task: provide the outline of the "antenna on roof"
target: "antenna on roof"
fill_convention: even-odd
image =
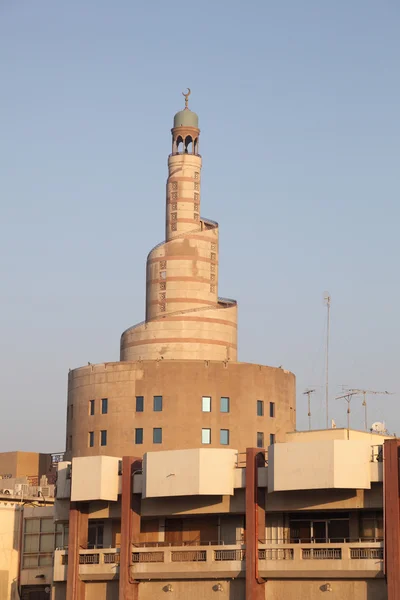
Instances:
[[[394,394],[387,391],[381,391],[383,392],[361,389],[349,389],[348,391],[353,393],[355,395],[359,395],[363,396],[363,400],[362,405],[364,408],[364,423],[365,431],[368,431],[367,404],[367,394],[378,395],[392,395]]]
[[[328,291],[324,291],[324,301],[327,307],[327,325],[326,348],[326,380],[325,384],[326,408],[326,429],[330,428],[329,427],[329,349],[330,327],[330,315],[331,297]]]
[[[303,395],[307,395],[308,397],[308,412],[309,426],[309,430],[311,430],[311,394],[315,392],[317,390],[313,389],[308,389],[303,392]]]

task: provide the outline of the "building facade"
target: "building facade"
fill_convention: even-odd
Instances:
[[[57,490],[54,514],[56,532],[69,532],[54,554],[53,600],[159,600],[164,599],[289,600],[315,600],[326,597],[339,600],[400,600],[399,441],[382,435],[339,429],[295,433],[295,380],[292,373],[279,368],[237,362],[237,301],[218,297],[218,224],[200,216],[201,170],[198,117],[188,107],[188,94],[185,109],[175,114],[168,168],[165,240],[152,249],[147,258],[146,319],[122,333],[120,362],[89,365],[70,371],[68,382],[67,438],[65,460],[58,464]]]
[[[168,158],[168,173],[166,195],[165,241],[155,246],[147,256],[146,299],[146,320],[128,329],[121,336],[120,362],[90,365],[70,371],[68,383],[68,402],[66,438],[67,458],[101,455],[116,456],[132,455],[143,456],[147,451],[185,449],[201,447],[234,448],[241,453],[253,446],[262,448],[284,438],[285,433],[295,428],[295,376],[284,369],[237,362],[237,302],[218,296],[219,250],[219,228],[216,222],[201,217],[201,177],[202,159],[199,153],[200,130],[197,115],[187,107],[187,96],[185,109],[175,114],[172,132],[172,151]]]
[[[147,452],[143,459],[126,456],[121,459],[107,456],[79,457],[59,465],[59,483],[55,511],[58,520],[69,519],[70,536],[68,548],[56,550],[54,560],[54,595],[55,599],[160,600],[166,597],[177,598],[254,600],[313,600],[326,597],[341,600],[394,600],[395,595],[387,595],[390,567],[385,560],[385,535],[384,512],[388,505],[383,483],[388,480],[386,456],[395,440],[376,434],[336,429],[288,434],[284,442],[274,444],[265,451],[250,447],[243,456],[234,450],[204,448]]]

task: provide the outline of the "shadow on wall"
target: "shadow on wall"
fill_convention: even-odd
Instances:
[[[367,600],[387,600],[387,587],[386,583],[383,579],[367,581]]]

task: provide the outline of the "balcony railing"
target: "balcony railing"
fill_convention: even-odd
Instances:
[[[315,560],[342,560],[342,552],[341,548],[302,548],[302,560],[308,560],[312,559]]]
[[[214,550],[214,561],[245,561],[245,549],[225,549],[223,550]]]
[[[371,577],[382,577],[383,557],[384,551],[382,542],[362,542],[358,539],[349,543],[324,544],[299,542],[291,544],[286,539],[285,543],[264,544],[260,543],[258,548],[259,570],[262,577],[272,576],[279,573],[279,577],[306,577],[312,572],[325,572],[328,568],[333,577],[342,578],[346,572],[351,577],[365,577],[365,573],[369,572]],[[244,543],[229,545],[206,545],[198,546],[170,545],[151,548],[143,546],[132,546],[130,567],[132,577],[138,579],[158,578],[163,579],[170,577],[172,572],[177,578],[186,577],[189,570],[196,577],[235,577],[242,576],[246,567],[246,549]],[[120,560],[119,549],[79,550],[79,572],[82,579],[87,580],[94,576],[98,579],[112,579],[118,577]],[[68,561],[67,551],[58,549],[55,553],[54,570],[54,581],[65,581]]]
[[[132,563],[160,563],[164,562],[164,552],[132,552]]]

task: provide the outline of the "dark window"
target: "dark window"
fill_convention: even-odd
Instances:
[[[220,432],[220,444],[223,445],[229,445],[229,430],[225,429],[221,429]]]
[[[89,520],[88,531],[88,537],[87,548],[92,549],[103,548],[104,526],[104,522],[100,521]]]
[[[153,443],[156,444],[161,444],[162,442],[162,428],[153,428]]]
[[[274,418],[275,416],[275,404],[274,402],[270,402],[269,405],[270,413],[270,417]]]
[[[90,431],[88,437],[88,441],[89,447],[93,447],[94,445],[94,432],[92,431]]]
[[[157,412],[163,411],[162,410],[162,396],[154,396],[153,403],[153,410]]]
[[[142,396],[136,396],[136,412],[144,412],[144,397]]]
[[[211,397],[202,397],[202,412],[211,412]]]
[[[257,416],[263,416],[264,414],[264,402],[261,400],[257,400]]]
[[[264,433],[262,432],[257,432],[257,447],[260,448],[264,448]]]
[[[95,401],[94,399],[89,401],[89,413],[90,415],[94,415],[95,413]]]
[[[143,428],[136,428],[135,431],[135,443],[138,444],[143,444]]]
[[[275,434],[271,433],[270,436],[270,445],[276,444],[275,443]]]
[[[107,414],[108,412],[108,399],[106,398],[102,398],[101,405],[101,413],[103,414]]]
[[[102,446],[106,446],[107,444],[107,430],[101,430],[100,435],[100,445]]]
[[[229,397],[221,397],[220,402],[220,412],[227,413],[229,413],[230,405],[230,401]]]

